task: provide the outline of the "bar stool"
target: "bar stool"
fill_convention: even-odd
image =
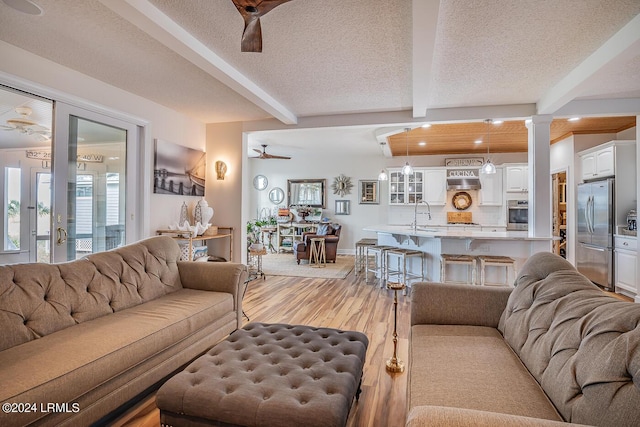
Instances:
[[[395,247],[386,251],[386,276],[388,281],[395,277],[395,281],[405,284],[407,288],[402,292],[406,295],[408,289],[410,289],[410,280],[425,280],[424,267],[423,252],[416,250]],[[419,258],[420,264],[420,274],[415,273],[407,269],[407,262],[413,258]],[[393,267],[392,258],[396,258],[395,268]]]
[[[376,245],[372,246],[365,246],[365,258],[366,262],[365,267],[365,282],[368,282],[368,273],[373,272],[375,277],[379,277],[381,281],[381,288],[385,285],[387,276],[386,269],[386,251],[393,248],[392,246],[384,245]],[[373,263],[371,263],[370,256],[373,256]]]
[[[466,283],[476,284],[476,258],[468,255],[452,254],[441,254],[440,259],[440,268],[441,266],[440,277],[442,283],[447,283],[446,276],[446,269],[447,265],[463,265],[467,266],[467,279]],[[457,283],[453,281],[448,281],[451,283]]]
[[[364,238],[355,243],[355,247],[356,251],[355,258],[355,266],[354,264],[355,275],[358,276],[361,271],[366,267],[368,260],[366,257],[366,247],[375,246],[377,243],[377,239],[371,238]]]
[[[310,238],[310,246],[311,244],[310,253],[309,264],[313,267],[326,267],[326,257],[325,238]]]
[[[513,273],[513,281],[515,281],[516,273],[515,264],[515,260],[509,257],[505,256],[483,255],[478,257],[480,264],[480,285],[484,286],[487,285],[503,285],[512,286],[512,282],[509,281],[509,269],[511,269]],[[487,266],[505,267],[505,283],[486,283],[485,276],[485,271]]]

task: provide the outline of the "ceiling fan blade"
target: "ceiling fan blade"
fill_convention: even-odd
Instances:
[[[237,9],[243,17],[245,23],[245,27],[242,35],[241,48],[241,52],[262,52],[262,38],[260,18],[270,11],[281,4],[288,2],[289,0],[232,0]]]
[[[268,159],[291,159],[291,157],[285,156],[281,156],[275,155],[265,154],[263,158]]]
[[[253,148],[253,151],[255,151],[261,154],[262,154],[263,151],[259,150],[260,149]]]

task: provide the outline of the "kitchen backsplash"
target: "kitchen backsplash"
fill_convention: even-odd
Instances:
[[[506,205],[498,206],[480,206],[477,191],[468,191],[472,198],[472,204],[470,208],[463,211],[459,211],[452,206],[451,199],[455,192],[450,191],[447,195],[449,202],[446,206],[431,206],[431,213],[432,219],[428,221],[427,210],[427,206],[423,204],[419,205],[418,212],[417,221],[419,225],[447,225],[447,212],[472,212],[472,222],[482,225],[493,226],[506,226]],[[389,224],[409,224],[413,222],[414,214],[414,205],[396,206],[398,205],[389,205]]]

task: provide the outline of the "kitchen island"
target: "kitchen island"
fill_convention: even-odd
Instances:
[[[503,231],[498,227],[466,227],[462,228],[439,226],[419,226],[415,228],[409,225],[393,225],[384,224],[365,227],[364,230],[377,233],[378,244],[419,250],[425,254],[426,281],[440,281],[440,254],[462,254],[474,256],[483,255],[495,255],[508,256],[516,260],[516,271],[528,257],[537,252],[551,251],[551,243],[554,237],[530,237],[526,231]],[[493,268],[486,273],[490,282],[499,282],[505,271]],[[447,280],[465,281],[466,273],[463,268],[447,274]],[[419,271],[419,265],[415,262],[410,268],[414,271]]]

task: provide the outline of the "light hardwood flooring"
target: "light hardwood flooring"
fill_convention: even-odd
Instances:
[[[354,402],[349,415],[347,427],[383,426],[392,427],[404,425],[406,397],[406,373],[392,374],[385,371],[385,361],[393,355],[393,292],[379,287],[376,282],[366,284],[362,276],[356,277],[352,272],[344,279],[316,279],[276,276],[250,282],[243,302],[244,312],[255,322],[302,324],[365,332],[370,341],[367,353],[362,383],[362,393],[358,402]],[[150,427],[159,425],[159,413],[152,396],[121,418],[115,425],[131,427]],[[398,292],[398,357],[407,363],[409,319],[409,298]]]

